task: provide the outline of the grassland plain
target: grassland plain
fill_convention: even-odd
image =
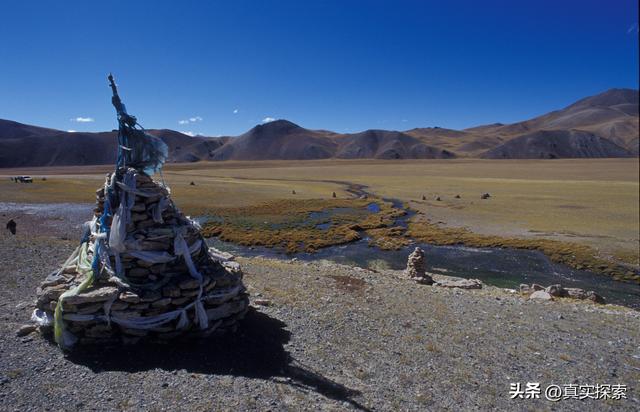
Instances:
[[[439,238],[445,244],[465,231],[485,237],[531,240],[532,244],[547,240],[563,242],[569,256],[589,248],[600,258],[638,265],[639,202],[638,159],[522,160],[463,160],[397,161],[380,161],[364,160],[231,162],[176,164],[166,165],[164,176],[181,208],[194,215],[215,211],[253,206],[256,212],[265,203],[282,200],[331,199],[334,191],[338,200],[353,196],[347,192],[348,183],[366,185],[369,191],[379,196],[399,199],[418,212],[413,221],[413,228],[441,228]],[[37,202],[81,201],[92,202],[94,189],[110,166],[67,167],[21,170],[2,170],[3,175],[32,174],[37,178],[33,185],[14,184],[7,179],[0,180],[0,201]],[[399,234],[396,229],[370,227],[378,242],[387,243]],[[484,192],[492,194],[488,200],[481,200],[480,196]],[[474,239],[466,234],[467,243]]]

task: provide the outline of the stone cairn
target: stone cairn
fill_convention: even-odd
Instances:
[[[410,278],[421,284],[432,285],[434,281],[426,272],[426,261],[424,252],[420,247],[416,247],[414,251],[409,255],[407,263],[407,267],[404,273]]]
[[[235,330],[237,321],[248,311],[248,295],[242,282],[242,274],[239,265],[206,246],[198,225],[179,211],[170,198],[168,189],[137,169],[121,167],[115,173],[107,175],[105,185],[97,191],[97,203],[93,220],[85,224],[85,233],[80,245],[59,270],[50,274],[37,290],[37,303],[32,318],[43,330],[53,328],[55,341],[65,350],[77,344],[135,343],[143,339],[162,341],[184,336],[203,337]]]

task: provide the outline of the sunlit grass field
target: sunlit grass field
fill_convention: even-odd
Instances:
[[[346,191],[348,183],[364,184],[375,195],[400,199],[421,213],[418,217],[450,227],[464,227],[481,234],[529,238],[544,238],[574,242],[595,247],[601,254],[615,256],[629,262],[638,262],[639,230],[639,188],[638,159],[518,160],[464,160],[385,161],[361,160],[230,162],[221,162],[166,165],[164,176],[178,205],[188,214],[197,215],[213,208],[249,206],[280,199],[329,199],[335,191],[338,198],[351,197]],[[102,182],[109,166],[67,167],[22,170],[0,170],[0,202],[94,202],[95,190]],[[17,184],[9,181],[9,175],[29,174],[35,178],[34,184]],[[480,195],[486,192],[492,197],[482,201]]]

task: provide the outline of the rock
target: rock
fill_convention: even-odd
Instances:
[[[181,289],[190,289],[199,288],[200,284],[200,283],[197,279],[191,278],[189,278],[182,281],[177,286]]]
[[[181,296],[181,292],[180,288],[175,286],[176,285],[170,285],[163,288],[162,291],[163,296],[172,298],[179,297]]]
[[[484,193],[481,195],[481,199],[486,200],[484,199],[488,199],[492,196],[488,193]]]
[[[225,262],[221,262],[224,268],[227,269],[227,272],[241,279],[242,279],[243,275],[243,273],[239,263],[232,261],[227,261]]]
[[[45,288],[43,290],[39,291],[39,295],[37,301],[37,306],[43,309],[47,305],[52,301],[58,300],[61,294],[67,290],[66,286],[61,284],[62,285],[57,285]]]
[[[37,325],[33,324],[25,324],[20,327],[16,332],[16,336],[21,337],[25,336],[37,330]]]
[[[208,250],[210,256],[215,260],[223,262],[226,261],[234,260],[235,256],[231,253],[225,252],[219,250],[214,247],[209,247]]]
[[[534,291],[542,291],[546,289],[542,286],[534,283],[534,284],[531,285],[531,289]]]
[[[149,303],[149,302],[153,302],[162,298],[161,292],[157,290],[148,290],[147,292],[146,290],[140,299],[140,302]]]
[[[559,284],[553,284],[544,289],[547,293],[554,297],[562,297],[567,295],[567,293],[565,289]]]
[[[601,304],[605,304],[605,300],[602,296],[598,294],[594,291],[588,291],[586,294],[586,299],[590,300],[595,303]]]
[[[186,297],[196,297],[199,293],[199,288],[195,289],[186,289],[181,291],[181,296]]]
[[[547,292],[542,290],[538,290],[534,292],[529,296],[529,300],[534,300],[549,301],[553,299],[551,295]]]
[[[144,303],[140,303],[132,304],[128,307],[132,310],[144,310],[149,308],[150,306],[150,304],[146,302],[142,302]]]
[[[151,307],[158,308],[168,306],[170,303],[171,305],[172,300],[170,297],[166,297],[158,300],[151,303]]]
[[[433,284],[433,280],[430,276],[426,274],[425,268],[426,264],[424,251],[420,248],[416,247],[413,252],[409,256],[407,262],[407,267],[405,271],[406,276],[417,281],[422,284],[426,284],[429,285]]]
[[[135,293],[130,291],[125,291],[127,292],[124,292],[119,295],[119,299],[124,302],[131,303],[135,304],[140,302],[140,298],[138,294]]]
[[[427,200],[425,195],[423,195],[422,198],[423,201],[426,201]]]
[[[459,279],[457,280],[440,280],[434,285],[447,288],[472,289],[482,289],[482,282],[477,279]]]
[[[455,197],[456,199],[460,199],[461,197],[458,193]]]
[[[118,294],[118,290],[116,287],[108,286],[88,290],[74,296],[70,296],[64,299],[65,302],[71,305],[79,305],[87,303],[104,302],[113,298]]]
[[[441,197],[440,196],[436,196],[435,200],[437,201],[441,201]]]
[[[180,297],[178,298],[173,298],[171,301],[172,305],[179,306],[180,306],[187,302],[191,300],[189,297]]]
[[[142,220],[147,220],[148,216],[146,213],[132,213],[131,215],[131,219],[133,222],[144,221]]]
[[[266,306],[270,306],[271,304],[271,300],[267,299],[256,299],[252,301],[255,305]]]
[[[76,313],[81,315],[92,314],[96,313],[100,311],[103,311],[104,307],[102,303],[98,303],[94,304],[91,304],[82,306],[77,308]]]
[[[60,273],[59,275],[57,270],[48,275],[45,279],[41,285],[42,288],[54,286],[62,284],[67,282],[68,280],[66,277],[61,274]]]
[[[568,297],[575,299],[586,299],[587,296],[585,291],[583,289],[577,288],[566,288],[565,290],[567,294]]]
[[[528,294],[532,292],[532,288],[529,285],[525,284],[520,284],[519,288],[519,292],[522,294]]]

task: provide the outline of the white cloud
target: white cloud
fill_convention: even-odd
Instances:
[[[70,121],[74,122],[83,123],[93,122],[95,121],[94,118],[88,117],[78,117],[70,119]]]
[[[76,131],[77,130],[70,129],[66,131],[70,133],[75,133]]]
[[[401,122],[408,122],[408,120],[406,119],[402,119]]]
[[[203,121],[203,118],[199,116],[194,116],[187,119],[179,120],[178,123],[182,125],[199,122]]]
[[[239,109],[234,109],[233,112],[233,114],[237,114],[239,111]]]
[[[197,136],[197,133],[195,133],[191,131],[180,131],[180,133],[193,137]]]
[[[266,118],[262,119],[262,123],[267,123],[275,121],[276,119],[272,117],[264,117]]]

